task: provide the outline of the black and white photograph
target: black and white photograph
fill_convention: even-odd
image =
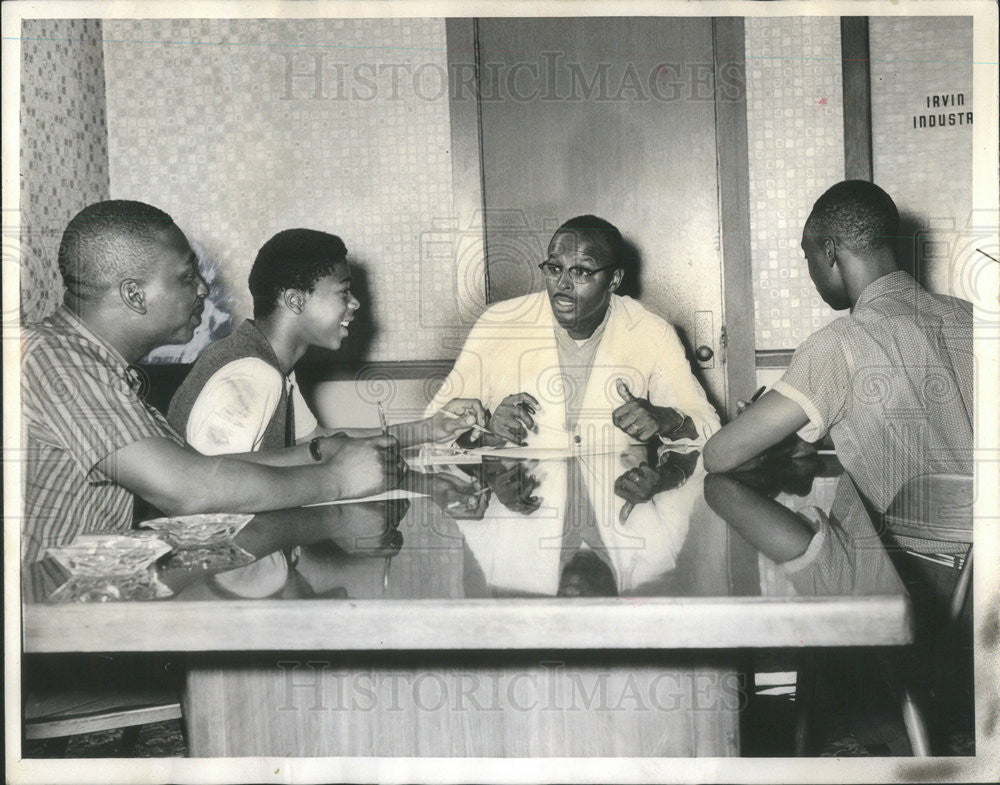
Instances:
[[[1000,322],[998,7],[993,0],[858,2],[83,2],[3,3],[3,463],[6,781],[14,783],[461,782],[996,782],[1000,777]]]

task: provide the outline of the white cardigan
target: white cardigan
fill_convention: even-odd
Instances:
[[[616,389],[615,380],[623,377],[634,396],[648,398],[653,405],[671,407],[692,418],[701,439],[707,439],[720,425],[718,416],[694,376],[674,328],[630,297],[611,296],[611,313],[593,360],[576,431],[569,433],[565,427],[565,407],[554,328],[554,319],[546,292],[539,292],[497,303],[486,310],[473,327],[452,370],[427,409],[430,415],[454,397],[478,398],[491,412],[510,394],[524,392],[531,394],[543,407],[534,418],[539,430],[525,439],[530,447],[579,447],[585,451],[621,448],[633,441],[613,424],[610,414],[624,402]]]

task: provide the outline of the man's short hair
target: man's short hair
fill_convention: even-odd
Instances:
[[[141,277],[149,271],[150,261],[149,247],[159,234],[174,224],[173,219],[166,212],[143,202],[124,200],[110,200],[91,204],[76,214],[68,224],[63,234],[58,253],[58,266],[67,290],[78,299],[90,299],[98,297],[128,277]]]
[[[281,231],[268,240],[260,249],[253,264],[249,277],[249,288],[253,298],[254,318],[266,318],[274,312],[282,291],[292,289],[311,293],[320,279],[332,273],[336,265],[346,260],[347,252],[345,244],[338,236],[315,230],[299,228]]]
[[[593,215],[581,215],[568,220],[557,229],[553,236],[569,232],[576,236],[579,249],[596,257],[605,265],[620,267],[624,264],[624,242],[620,232],[612,223]]]
[[[892,199],[883,189],[871,182],[862,180],[844,180],[829,188],[815,203],[806,225],[806,232],[816,237],[833,236],[852,250],[865,251],[894,247],[897,240],[899,225],[898,211]]]

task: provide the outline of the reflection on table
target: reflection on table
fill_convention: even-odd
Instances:
[[[50,602],[65,577],[48,559],[25,571],[24,647],[26,652],[187,652],[186,719],[192,755],[672,756],[738,754],[741,696],[738,651],[751,647],[902,645],[912,640],[908,600],[872,529],[849,531],[833,519],[773,499],[781,490],[801,493],[826,481],[801,466],[779,468],[771,478],[705,476],[697,456],[680,457],[639,447],[622,452],[528,461],[490,460],[415,474],[406,481],[411,499],[311,507],[257,515],[217,553],[172,551],[156,563],[153,575],[171,594],[160,601]],[[333,695],[346,683],[370,697],[370,712],[299,705],[296,694]],[[430,679],[445,699],[430,701],[422,691]],[[553,696],[573,710],[537,709]],[[622,712],[622,697],[635,695],[642,705]]]
[[[816,475],[830,468],[821,464],[771,466],[747,476],[705,475],[695,452],[691,473],[634,505],[615,492],[621,478],[651,457],[638,446],[626,452],[549,460],[488,460],[477,466],[445,467],[434,473],[415,473],[409,485],[428,495],[412,499],[310,507],[258,514],[233,540],[209,549],[174,549],[155,565],[155,579],[169,590],[171,601],[207,601],[279,599],[438,599],[649,596],[653,597],[730,596],[757,592],[716,578],[725,573],[728,548],[719,516],[755,551],[761,592],[768,596],[895,595],[901,590],[874,530],[848,531],[817,507],[803,502],[798,511],[774,500],[780,490],[809,493]],[[70,575],[49,557],[25,570],[25,591],[28,602],[105,600],[114,598],[69,596],[59,591]]]

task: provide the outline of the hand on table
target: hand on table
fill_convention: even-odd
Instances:
[[[500,502],[510,511],[521,514],[530,515],[540,507],[542,499],[533,494],[540,482],[535,475],[538,461],[502,460],[488,460],[483,463],[484,477]]]
[[[690,419],[673,408],[655,406],[646,399],[638,398],[632,394],[624,380],[618,379],[616,383],[616,389],[626,402],[613,411],[612,418],[614,424],[631,437],[644,442],[661,435],[666,438],[680,438],[680,432]]]
[[[431,431],[429,441],[438,442],[448,442],[463,434],[468,433],[467,440],[470,444],[477,442],[481,432],[469,430],[474,426],[486,427],[487,421],[486,410],[478,399],[455,398],[446,403],[441,409],[429,418],[430,427]]]
[[[527,393],[521,392],[507,396],[498,406],[489,421],[489,429],[494,435],[502,440],[521,446],[525,445],[524,439],[529,431],[538,432],[532,416],[540,410],[540,406],[535,398]],[[496,442],[484,436],[484,444],[488,443],[495,446]]]
[[[370,438],[350,439],[338,445],[339,449],[331,455],[323,454],[324,460],[322,465],[327,469],[332,480],[340,490],[340,498],[357,498],[384,492],[396,487],[406,472],[407,467],[400,455],[398,442],[392,436],[379,436]]]

